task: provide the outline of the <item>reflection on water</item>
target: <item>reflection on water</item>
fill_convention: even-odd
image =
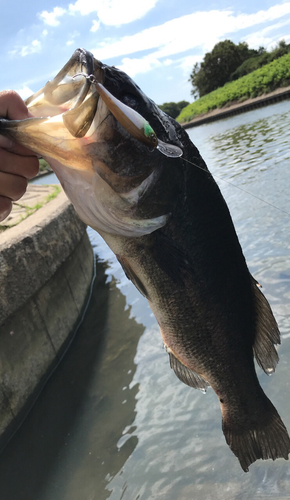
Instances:
[[[138,438],[134,431],[136,396],[138,392],[138,384],[132,381],[137,367],[134,360],[138,341],[145,328],[130,317],[130,309],[126,305],[124,297],[117,288],[113,280],[109,283],[105,274],[106,265],[98,263],[97,268],[97,276],[90,305],[80,330],[71,347],[60,365],[51,378],[25,422],[0,456],[0,498],[4,500],[37,500],[44,499],[57,500],[63,499],[80,500],[95,499],[102,500],[109,497],[109,491],[105,489],[108,482],[118,472],[132,453],[138,442]]]
[[[58,179],[54,173],[50,173],[45,175],[33,178],[31,181],[28,181],[32,184],[37,184],[41,185],[46,184],[59,184],[59,180]]]
[[[217,399],[211,390],[205,395],[182,384],[169,368],[168,357],[164,351],[158,328],[146,301],[125,277],[115,258],[95,232],[89,229],[91,241],[100,260],[108,264],[98,264],[98,284],[95,289],[89,311],[74,343],[22,427],[0,457],[0,492],[5,500],[147,500],[202,500],[289,499],[290,485],[289,463],[283,460],[254,463],[245,475],[225,442],[221,429],[221,416]],[[289,184],[290,179],[289,158],[290,102],[282,103],[190,130],[190,135],[215,175],[231,211],[251,271],[262,284],[264,292],[270,301],[282,332],[283,342],[280,351],[280,361],[276,374],[270,377],[258,370],[260,383],[279,411],[286,425],[290,431],[290,385],[289,381],[290,339],[290,216],[269,205],[271,203],[290,214]],[[265,203],[247,192],[264,199]]]

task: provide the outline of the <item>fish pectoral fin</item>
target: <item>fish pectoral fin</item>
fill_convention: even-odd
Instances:
[[[177,377],[185,384],[191,387],[205,391],[210,384],[200,375],[195,372],[187,367],[179,361],[173,353],[169,348],[165,346],[167,351],[169,355],[170,362],[170,366],[174,371]]]
[[[138,290],[144,297],[148,299],[148,294],[146,289],[139,277],[138,277],[126,258],[116,254],[116,256],[122,267],[125,273],[127,278],[133,283]]]
[[[257,320],[256,335],[253,346],[254,355],[258,364],[268,375],[274,372],[279,359],[275,345],[280,344],[280,333],[275,319],[269,304],[257,284],[257,282],[253,277],[252,284],[254,291],[256,307]]]

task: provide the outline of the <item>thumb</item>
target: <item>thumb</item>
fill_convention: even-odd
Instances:
[[[17,120],[24,119],[31,116],[24,102],[19,95],[14,91],[10,90],[6,90],[0,93],[0,116],[13,120],[13,119]]]

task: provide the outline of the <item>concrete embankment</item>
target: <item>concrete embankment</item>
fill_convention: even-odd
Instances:
[[[0,445],[5,442],[19,423],[49,374],[57,363],[69,340],[86,300],[93,273],[93,252],[86,231],[86,226],[79,219],[63,191],[53,200],[18,225],[3,232],[0,237]]]
[[[250,111],[257,108],[266,106],[290,98],[290,87],[280,88],[268,94],[263,95],[256,98],[248,99],[241,103],[236,103],[223,108],[219,108],[202,115],[198,116],[189,122],[181,124],[185,129],[197,126],[208,123],[235,115],[245,112]]]

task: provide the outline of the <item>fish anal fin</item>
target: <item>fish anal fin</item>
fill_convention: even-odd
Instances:
[[[258,286],[256,281],[253,277],[253,286],[255,299],[257,320],[256,325],[256,334],[253,346],[254,355],[259,366],[268,374],[270,374],[274,372],[279,359],[275,345],[280,344],[280,333],[275,319],[272,312],[270,305]]]
[[[170,366],[174,371],[177,377],[185,384],[191,387],[202,390],[202,391],[206,391],[207,387],[209,387],[209,384],[203,377],[187,367],[179,360],[177,358],[169,348],[165,346],[166,350],[169,355],[170,362]]]
[[[122,267],[127,277],[135,286],[138,290],[144,297],[148,299],[148,294],[146,289],[144,285],[133,269],[132,267],[126,258],[122,256],[116,254],[116,256]]]

